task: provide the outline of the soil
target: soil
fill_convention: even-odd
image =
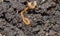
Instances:
[[[25,25],[23,21],[22,20],[20,13],[21,13],[21,9],[22,11],[23,9],[26,5],[26,0],[0,0],[0,36],[60,36],[60,0],[39,0],[37,1],[37,5],[35,9],[26,11],[29,12],[24,15],[28,18],[29,18],[29,19],[31,22],[29,26]],[[31,2],[36,1],[34,0],[28,0]],[[18,9],[18,13],[17,11]]]

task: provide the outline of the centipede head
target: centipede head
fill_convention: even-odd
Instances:
[[[36,1],[32,2],[28,2],[27,7],[28,5],[29,9],[34,9],[36,7],[37,3]]]

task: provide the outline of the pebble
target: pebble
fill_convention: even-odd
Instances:
[[[0,0],[0,2],[3,2],[3,0]]]

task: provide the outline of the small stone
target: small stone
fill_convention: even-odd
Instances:
[[[2,34],[0,34],[0,36],[2,36]]]
[[[3,0],[0,0],[0,2],[3,2]]]

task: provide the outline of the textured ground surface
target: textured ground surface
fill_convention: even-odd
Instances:
[[[26,17],[28,17],[31,22],[30,26],[26,26],[22,21],[22,19],[20,15],[21,12],[20,12],[25,6],[25,4],[26,0],[2,0],[4,1],[0,0],[0,36],[60,36],[60,0],[44,0],[46,1],[38,0],[38,2],[37,7],[33,10],[26,11],[29,13],[26,13]],[[17,13],[17,9],[19,12],[20,13]],[[35,0],[30,0],[31,2]]]

